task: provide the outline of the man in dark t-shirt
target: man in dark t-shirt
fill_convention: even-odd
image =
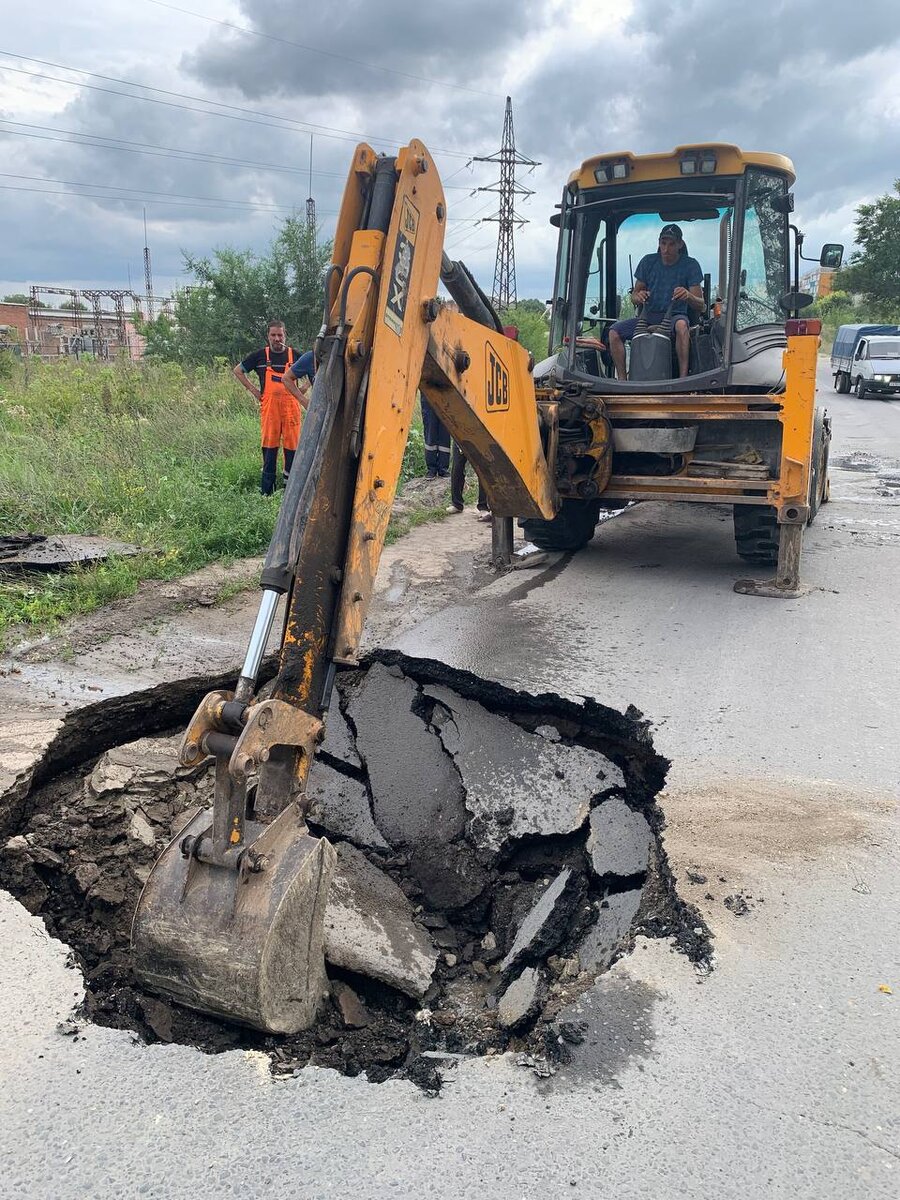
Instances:
[[[274,320],[269,323],[266,346],[248,355],[232,369],[234,376],[260,404],[263,466],[260,485],[262,494],[271,495],[275,489],[278,449],[283,445],[284,463],[284,479],[288,478],[299,437],[303,410],[306,406],[303,400],[298,401],[284,386],[283,377],[299,356],[296,350],[286,344],[286,333],[283,321]],[[255,385],[250,377],[254,371],[259,380],[259,387]]]
[[[672,302],[673,330],[680,377],[688,375],[689,349],[689,310],[699,313],[704,305],[702,286],[703,276],[699,263],[687,255],[680,226],[668,223],[660,232],[658,253],[645,255],[638,264],[631,298],[635,304],[645,306],[647,325],[660,325],[668,308]],[[626,379],[625,348],[624,343],[633,337],[637,326],[637,317],[614,322],[609,331],[609,347],[618,378]]]

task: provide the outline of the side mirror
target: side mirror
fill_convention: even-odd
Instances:
[[[820,257],[820,266],[827,269],[837,269],[841,266],[844,248],[842,244],[833,244],[829,243],[824,245]]]
[[[780,298],[779,303],[782,310],[788,313],[802,309],[814,303],[814,298],[812,295],[800,292],[789,292]]]

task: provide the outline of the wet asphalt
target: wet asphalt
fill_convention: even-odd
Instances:
[[[399,1081],[375,1086],[321,1069],[274,1081],[262,1056],[235,1052],[210,1058],[187,1048],[135,1045],[129,1033],[90,1027],[74,1038],[58,1031],[80,989],[64,949],[15,903],[0,894],[0,934],[6,951],[0,993],[0,1197],[394,1197],[619,1197],[623,1198],[894,1197],[900,1168],[900,940],[897,795],[900,634],[900,496],[890,477],[900,466],[900,403],[835,396],[821,371],[822,396],[835,420],[832,499],[807,535],[803,576],[811,592],[792,602],[734,595],[730,586],[745,570],[734,555],[727,511],[645,504],[606,524],[585,552],[532,573],[518,572],[431,618],[400,639],[397,647],[530,690],[593,695],[616,708],[636,704],[652,722],[656,747],[673,761],[665,794],[666,843],[680,886],[715,932],[716,968],[704,978],[665,943],[641,940],[582,1003],[585,1040],[570,1066],[544,1082],[510,1060],[460,1060],[436,1100]]]

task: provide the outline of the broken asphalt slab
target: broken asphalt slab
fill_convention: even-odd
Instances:
[[[309,821],[323,830],[328,836],[348,840],[359,847],[388,851],[390,847],[376,826],[372,817],[367,789],[362,781],[334,770],[321,760],[317,760],[311,767],[306,789],[310,804],[307,816]]]
[[[643,893],[640,887],[621,892],[611,894],[598,904],[596,922],[590,927],[577,947],[577,953],[581,969],[589,971],[602,971],[608,967],[618,951],[628,939],[633,921],[637,915]]]
[[[411,869],[430,908],[461,909],[480,896],[489,879],[473,850],[461,837],[468,821],[464,791],[456,768],[436,735],[419,712],[423,696],[417,684],[395,668],[376,663],[370,667],[360,686],[350,689],[346,710],[356,734],[356,747],[368,774],[374,822],[391,846],[400,849],[417,847]]]
[[[501,1027],[512,1031],[524,1024],[536,1015],[542,1003],[546,991],[543,978],[539,970],[533,967],[527,967],[507,988],[498,1002],[498,1021]]]
[[[337,859],[325,916],[325,956],[328,963],[382,981],[413,997],[421,997],[430,985],[438,954],[425,930],[415,923],[411,904],[393,881],[370,862],[360,851],[345,842],[336,847]]]
[[[505,977],[510,977],[522,966],[535,961],[558,945],[567,932],[570,917],[584,891],[584,879],[569,868],[564,868],[549,885],[518,927],[513,943],[500,965],[501,974]]]
[[[472,816],[472,835],[481,844],[497,852],[509,841],[531,835],[571,834],[585,823],[594,797],[613,788],[623,788],[625,780],[619,767],[599,752],[563,742],[552,726],[540,726],[544,733],[529,733],[513,722],[442,686],[425,686],[423,694],[437,702],[431,717],[443,744],[457,765],[465,794],[465,806]]]
[[[110,557],[130,557],[153,552],[136,545],[94,536],[70,535],[56,535],[15,549],[14,553],[4,554],[0,560],[0,571],[35,571],[48,572],[64,570],[74,566],[83,566],[104,561]]]
[[[631,809],[620,798],[612,798],[593,809],[590,814],[590,831],[586,842],[593,871],[600,878],[609,876],[626,877],[643,874],[647,871],[653,835],[645,816]]]
[[[346,709],[356,731],[356,746],[367,768],[373,795],[373,812],[377,826],[394,847],[432,840],[447,845],[463,831],[467,819],[462,785],[451,760],[443,751],[439,740],[412,707],[421,696],[415,681],[377,662],[368,671],[362,683],[350,699]]]

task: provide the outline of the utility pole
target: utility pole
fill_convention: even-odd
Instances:
[[[154,310],[152,280],[151,261],[147,235],[146,207],[143,211],[144,233],[144,246],[143,251],[145,282],[146,299],[148,314],[147,312],[148,320],[152,321],[154,317]]]
[[[527,166],[532,169],[541,164],[516,152],[511,98],[507,96],[501,149],[493,155],[473,158],[477,162],[500,163],[500,179],[489,187],[479,187],[476,191],[499,192],[500,201],[498,213],[482,220],[498,223],[498,240],[492,296],[493,307],[501,310],[517,305],[515,264],[514,229],[528,222],[515,211],[516,196],[526,198],[534,192],[515,181],[515,166]]]
[[[312,170],[313,148],[313,135],[310,135],[309,170],[309,193],[306,203],[306,219],[307,229],[310,234],[312,244],[311,248],[315,249],[316,227],[316,208],[315,201],[312,194]]]

